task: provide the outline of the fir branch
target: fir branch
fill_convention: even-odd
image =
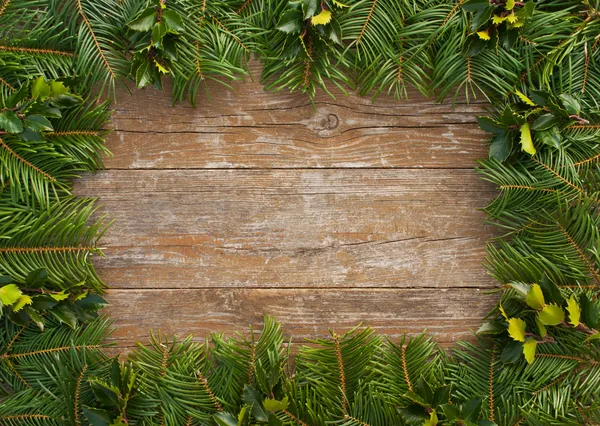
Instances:
[[[11,46],[6,46],[0,45],[0,51],[15,52],[21,53],[36,54],[58,55],[59,56],[74,57],[74,52],[68,52],[49,49],[42,49],[30,48]]]

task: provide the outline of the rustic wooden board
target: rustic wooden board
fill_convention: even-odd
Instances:
[[[475,160],[485,156],[487,147],[473,117],[484,104],[442,106],[413,93],[410,102],[381,97],[373,104],[368,99],[338,94],[336,101],[321,95],[312,106],[303,95],[264,92],[258,82],[234,83],[234,91],[210,86],[212,97],[199,97],[197,109],[183,103],[172,108],[169,94],[147,90],[120,97],[107,144],[115,155],[106,160],[107,170],[76,182],[75,194],[100,198],[100,214],[105,213],[117,221],[101,241],[107,257],[94,260],[100,274],[110,287],[108,313],[115,318],[117,349],[130,349],[136,340],[146,340],[151,329],[184,336],[192,332],[201,338],[213,331],[232,333],[252,323],[259,329],[262,313],[275,315],[298,340],[325,336],[329,327],[341,332],[363,321],[392,336],[428,329],[444,345],[468,336],[496,299],[481,294],[495,285],[483,268],[484,244],[494,231],[483,224],[482,209],[496,193],[492,187],[480,180],[474,170]]]
[[[457,340],[472,337],[472,331],[478,327],[482,317],[493,305],[496,300],[494,296],[485,294],[479,289],[341,289],[326,288],[318,289],[177,289],[112,290],[109,299],[112,303],[110,313],[116,320],[118,328],[112,337],[119,347],[130,348],[135,341],[148,341],[150,329],[171,335],[182,337],[193,334],[198,341],[217,330],[233,336],[235,332],[247,332],[250,323],[256,331],[261,329],[262,313],[273,315],[283,322],[286,335],[294,337],[294,342],[301,342],[305,339],[329,336],[328,330],[333,329],[339,334],[361,323],[369,325],[379,332],[396,338],[404,333],[417,334],[425,330],[444,346],[448,346]]]
[[[454,110],[450,105],[441,105],[413,91],[409,93],[410,101],[396,101],[392,97],[380,96],[374,104],[369,98],[345,95],[338,90],[332,90],[336,95],[336,101],[324,94],[317,96],[314,106],[301,94],[265,92],[258,82],[236,82],[232,91],[213,84],[209,86],[209,95],[202,93],[197,102],[197,109],[183,102],[172,107],[169,87],[165,92],[149,90],[135,92],[134,96],[120,96],[113,119],[113,126],[118,131],[109,136],[108,145],[114,156],[106,161],[107,168],[157,169],[174,168],[259,168],[352,167],[473,168],[475,160],[488,155],[482,140],[485,134],[476,126],[475,117],[484,108],[482,103],[467,104],[459,100]],[[258,68],[254,65],[254,74],[258,76]]]
[[[96,263],[112,287],[127,288],[226,287],[476,287],[493,285],[482,267],[485,240],[491,235],[491,229],[482,226],[483,214],[479,209],[494,195],[472,170],[404,170],[337,169],[331,170],[159,170],[150,171],[112,170],[85,179],[78,184],[78,194],[99,196],[105,213],[117,221],[102,240],[108,257]]]

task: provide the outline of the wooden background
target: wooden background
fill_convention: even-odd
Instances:
[[[369,98],[317,96],[314,108],[303,94],[266,93],[258,82],[235,83],[233,91],[211,83],[195,109],[184,103],[172,107],[169,92],[135,91],[133,96],[122,94],[117,104],[107,145],[115,155],[105,161],[106,170],[76,182],[75,194],[100,198],[101,211],[116,220],[101,242],[107,257],[94,260],[100,275],[111,288],[109,312],[118,328],[113,336],[119,349],[127,350],[138,340],[146,340],[151,329],[184,336],[191,333],[200,338],[215,330],[229,334],[245,329],[251,322],[260,330],[262,313],[275,315],[296,341],[327,335],[329,327],[340,333],[362,321],[391,336],[428,330],[445,346],[468,335],[494,303],[493,296],[482,294],[495,285],[482,266],[485,242],[493,233],[479,210],[495,196],[494,188],[480,180],[474,169],[476,159],[486,156],[485,135],[476,126],[474,115],[482,110],[482,104],[439,105],[412,92],[409,102],[382,96],[373,104]]]

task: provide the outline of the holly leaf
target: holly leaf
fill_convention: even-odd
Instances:
[[[506,327],[498,321],[486,321],[488,322],[483,322],[476,332],[477,335],[496,335],[501,334],[506,331]]]
[[[21,133],[23,130],[23,126],[19,117],[12,111],[7,110],[0,113],[0,129],[2,129],[8,133],[16,134],[17,133]]]
[[[156,9],[153,7],[148,7],[134,20],[127,24],[132,30],[136,31],[145,32],[150,30],[156,21],[157,15]]]
[[[518,90],[516,90],[515,93],[520,100],[524,103],[530,106],[535,106],[535,103],[528,97],[525,94]]]
[[[280,401],[279,401],[275,399],[266,398],[263,402],[264,407],[266,410],[273,411],[281,411],[286,409],[289,405],[289,400],[287,396]]]
[[[543,323],[541,322],[537,316],[536,315],[535,321],[538,328],[538,330],[540,337],[544,338],[547,334],[547,330]]]
[[[528,364],[529,364],[533,363],[535,356],[536,351],[537,341],[533,339],[528,339],[523,345],[523,353],[526,360]]]
[[[52,80],[54,81],[50,81],[50,88],[51,90],[50,97],[55,97],[60,95],[64,95],[68,94],[69,90],[64,84],[63,82]]]
[[[578,304],[573,295],[572,294],[570,298],[567,302],[567,310],[569,313],[569,323],[575,327],[579,326],[581,314],[581,310]]]
[[[490,146],[489,153],[489,157],[497,160],[501,162],[505,161],[511,153],[512,147],[512,138],[510,133],[502,133],[494,137]]]
[[[40,115],[29,115],[25,120],[25,126],[34,131],[52,131],[54,130],[49,120],[44,117]]]
[[[477,121],[481,129],[489,133],[496,135],[498,135],[506,133],[507,127],[501,123],[489,117],[483,116],[478,116]]]
[[[490,3],[489,0],[467,0],[462,4],[462,8],[467,11],[470,12],[477,12],[482,10],[489,6]]]
[[[65,293],[64,290],[59,293],[54,293],[50,294],[50,297],[56,301],[61,301],[66,299],[69,297],[69,293]]]
[[[580,296],[579,302],[581,309],[581,321],[586,325],[591,328],[595,328],[600,321],[598,308],[596,306],[589,298],[584,292]]]
[[[92,426],[109,426],[112,422],[112,415],[107,411],[89,407],[83,406],[82,409],[84,415],[88,421]]]
[[[49,97],[51,93],[51,87],[46,82],[43,76],[39,76],[33,83],[31,87],[32,98],[35,100],[39,100],[43,101]]]
[[[493,7],[489,5],[489,1],[488,0],[487,5],[484,9],[478,10],[474,15],[471,22],[471,29],[474,33],[480,27],[485,24],[491,19],[493,12]]]
[[[89,383],[92,391],[94,395],[101,405],[107,408],[120,408],[120,392],[118,388],[114,386],[95,380],[90,380]]]
[[[511,338],[516,341],[523,342],[525,341],[525,335],[526,325],[525,321],[519,318],[512,318],[508,320],[509,323],[508,332]]]
[[[185,28],[184,22],[182,18],[177,12],[172,10],[167,9],[163,11],[162,18],[163,22],[166,24],[168,31],[173,33],[184,32]]]
[[[534,122],[531,127],[532,130],[537,131],[542,130],[546,130],[550,128],[559,122],[559,119],[552,114],[548,113],[549,114],[544,114],[538,117]]]
[[[50,312],[58,321],[65,324],[74,329],[77,325],[77,316],[67,305],[59,304],[54,307]]]
[[[526,301],[527,305],[534,309],[539,310],[543,309],[545,302],[543,293],[541,287],[537,284],[533,284],[528,292],[526,297]]]
[[[304,20],[311,18],[316,12],[318,4],[318,0],[303,0],[302,3],[302,8],[304,17]]]
[[[330,11],[328,10],[323,9],[319,14],[312,17],[311,19],[311,23],[313,26],[322,25],[327,25],[332,19],[332,15]]]
[[[563,309],[559,306],[555,304],[548,304],[538,313],[538,317],[542,324],[549,326],[555,326],[563,322],[565,315]]]
[[[14,284],[10,284],[4,286],[0,288],[0,300],[4,306],[9,306],[15,303],[21,297],[22,293],[20,289]]]
[[[30,272],[29,273],[26,278],[26,283],[29,287],[38,288],[42,287],[47,281],[48,275],[46,269],[42,268],[41,269],[37,269]]]
[[[535,155],[536,150],[533,144],[529,123],[524,123],[520,128],[521,137],[520,140],[522,150],[531,155]]]
[[[281,31],[290,34],[296,34],[300,32],[302,28],[303,18],[301,10],[287,10],[281,17],[278,23],[276,28]]]
[[[545,144],[553,147],[558,149],[561,145],[562,137],[559,130],[557,126],[550,127],[550,129],[539,131],[535,133],[536,139]]]
[[[598,332],[596,333],[591,335],[586,338],[585,341],[586,343],[591,341],[600,340],[600,332]]]
[[[13,304],[12,308],[14,312],[18,312],[22,309],[27,305],[31,305],[32,303],[32,298],[29,296],[24,294],[19,297],[19,299]]]
[[[568,94],[560,94],[559,97],[564,107],[570,115],[578,115],[581,108],[579,101],[572,96]]]

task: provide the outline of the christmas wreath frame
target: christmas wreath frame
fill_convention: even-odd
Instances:
[[[600,108],[600,1],[550,0],[413,0],[243,0],[221,1],[199,0],[0,0],[0,312],[4,326],[0,333],[0,424],[13,425],[285,425],[561,425],[600,424],[600,304],[598,299],[600,280]],[[450,95],[483,96],[492,104],[490,115],[477,118],[481,128],[492,134],[489,158],[480,162],[481,177],[497,185],[501,193],[486,209],[490,221],[506,232],[488,247],[487,267],[500,284],[501,298],[478,331],[476,342],[461,342],[448,354],[424,335],[392,341],[361,327],[302,348],[291,357],[279,323],[266,316],[261,334],[229,339],[215,333],[205,344],[164,339],[158,334],[123,360],[109,358],[104,352],[111,322],[97,313],[106,304],[101,295],[106,289],[87,258],[100,253],[96,245],[107,225],[104,218],[91,222],[95,201],[70,196],[71,179],[102,167],[104,126],[110,115],[110,100],[123,80],[131,76],[139,88],[149,85],[162,89],[162,75],[171,74],[174,101],[195,101],[197,91],[208,78],[223,82],[244,75],[251,54],[263,62],[262,80],[267,89],[301,91],[311,98],[329,85],[373,96],[386,91],[403,98],[409,85],[441,101]]]

